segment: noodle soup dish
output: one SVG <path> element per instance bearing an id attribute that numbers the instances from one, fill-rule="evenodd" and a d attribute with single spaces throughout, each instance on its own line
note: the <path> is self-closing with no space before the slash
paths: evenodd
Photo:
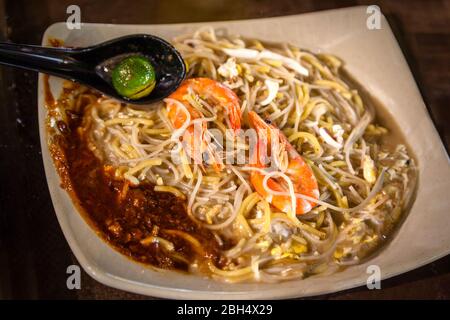
<path id="1" fill-rule="evenodd" d="M 223 30 L 207 27 L 170 40 L 183 57 L 188 73 L 182 85 L 167 98 L 147 108 L 119 102 L 73 82 L 64 82 L 61 96 L 53 97 L 48 87 L 48 76 L 44 79 L 46 87 L 48 146 L 62 183 L 83 216 L 105 241 L 120 252 L 143 265 L 200 275 L 222 282 L 257 282 L 272 283 L 334 273 L 369 259 L 392 237 L 396 227 L 406 215 L 414 194 L 417 172 L 415 160 L 401 135 L 384 121 L 378 105 L 345 71 L 345 62 L 330 53 L 316 54 L 288 43 L 277 43 L 242 37 Z"/>

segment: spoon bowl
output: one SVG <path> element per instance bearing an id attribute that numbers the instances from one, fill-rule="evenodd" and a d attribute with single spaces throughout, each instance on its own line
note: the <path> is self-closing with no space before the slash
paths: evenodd
<path id="1" fill-rule="evenodd" d="M 177 50 L 166 41 L 156 36 L 145 34 L 137 34 L 114 39 L 93 46 L 82 48 L 54 48 L 6 43 L 0 43 L 0 64 L 8 65 L 46 73 L 74 81 L 88 86 L 108 96 L 126 103 L 141 105 L 147 105 L 163 99 L 175 91 L 184 79 L 186 74 L 186 69 L 183 59 Z M 112 85 L 111 72 L 115 65 L 125 58 L 134 55 L 138 55 L 146 57 L 154 67 L 156 78 L 156 85 L 152 92 L 146 96 L 135 100 L 120 96 Z"/>

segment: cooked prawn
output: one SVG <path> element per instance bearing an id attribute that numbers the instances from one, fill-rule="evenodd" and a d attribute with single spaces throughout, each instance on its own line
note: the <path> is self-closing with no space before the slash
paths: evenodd
<path id="1" fill-rule="evenodd" d="M 239 105 L 239 99 L 233 91 L 222 84 L 214 80 L 206 78 L 192 78 L 184 81 L 180 87 L 168 97 L 174 99 L 182 103 L 187 109 L 191 118 L 191 121 L 205 116 L 201 111 L 191 104 L 187 98 L 193 93 L 198 95 L 201 98 L 211 103 L 213 108 L 225 111 L 230 126 L 234 133 L 241 128 L 241 113 Z M 183 135 L 183 142 L 190 157 L 195 160 L 197 164 L 202 164 L 202 154 L 206 151 L 210 157 L 216 170 L 220 170 L 224 167 L 215 156 L 213 151 L 210 149 L 205 136 L 207 130 L 207 126 L 206 122 L 202 122 L 198 128 L 193 125 L 188 127 Z M 167 105 L 168 117 L 175 129 L 180 128 L 187 120 L 187 116 L 184 110 L 182 110 L 178 104 L 172 103 L 168 100 Z"/>
<path id="2" fill-rule="evenodd" d="M 282 171 L 291 180 L 293 187 L 295 193 L 299 193 L 317 199 L 319 198 L 319 191 L 317 181 L 311 169 L 279 129 L 272 125 L 267 123 L 256 113 L 252 111 L 248 114 L 251 125 L 255 128 L 258 141 L 255 150 L 257 156 L 255 166 L 259 168 L 266 168 L 267 164 L 263 163 L 264 156 L 274 152 L 274 145 L 286 152 L 287 158 L 287 167 Z M 260 170 L 255 170 L 251 172 L 250 180 L 253 186 L 259 194 L 276 208 L 286 213 L 293 211 L 293 204 L 290 196 L 273 194 L 270 190 L 284 193 L 289 192 L 288 186 L 279 179 L 273 177 L 267 178 L 267 189 L 264 185 L 265 174 Z M 311 210 L 316 204 L 315 202 L 306 200 L 296 197 L 296 201 L 295 210 L 297 215 L 303 214 Z"/>

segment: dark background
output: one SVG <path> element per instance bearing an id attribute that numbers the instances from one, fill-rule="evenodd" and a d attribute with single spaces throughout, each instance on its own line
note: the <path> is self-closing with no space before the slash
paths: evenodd
<path id="1" fill-rule="evenodd" d="M 242 19 L 287 15 L 348 6 L 378 4 L 386 16 L 406 56 L 433 119 L 448 150 L 450 139 L 450 19 L 450 1 L 441 0 L 421 1 L 369 1 L 357 0 L 334 1 L 254 0 L 250 1 L 214 0 L 147 1 L 143 0 L 114 1 L 110 0 L 66 0 L 60 1 L 0 0 L 0 39 L 29 44 L 40 44 L 43 32 L 52 23 L 67 20 L 66 7 L 71 4 L 78 4 L 81 9 L 82 22 L 152 24 L 165 23 Z M 83 273 L 81 290 L 69 291 L 66 287 L 66 267 L 77 263 L 64 238 L 53 210 L 42 165 L 37 120 L 37 74 L 0 66 L 0 298 L 26 298 L 109 299 L 120 298 L 141 299 L 145 297 L 116 290 L 102 285 Z M 363 287 L 320 297 L 327 299 L 400 299 L 404 298 L 423 299 L 450 299 L 450 255 L 424 267 L 382 282 L 382 290 L 369 290 Z"/>

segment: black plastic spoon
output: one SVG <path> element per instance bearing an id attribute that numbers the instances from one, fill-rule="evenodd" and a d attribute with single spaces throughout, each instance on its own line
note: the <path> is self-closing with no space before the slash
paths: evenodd
<path id="1" fill-rule="evenodd" d="M 90 47 L 69 49 L 65 48 L 54 48 L 8 43 L 0 43 L 0 64 L 23 68 L 61 77 L 86 85 L 99 91 L 106 95 L 124 102 L 143 105 L 158 101 L 168 96 L 178 87 L 185 77 L 186 69 L 182 58 L 172 45 L 162 39 L 152 35 L 141 34 L 127 36 L 115 39 Z M 156 77 L 156 86 L 149 95 L 136 100 L 131 100 L 118 94 L 112 85 L 110 69 L 123 58 L 135 54 L 142 55 L 149 59 L 155 69 Z"/>

